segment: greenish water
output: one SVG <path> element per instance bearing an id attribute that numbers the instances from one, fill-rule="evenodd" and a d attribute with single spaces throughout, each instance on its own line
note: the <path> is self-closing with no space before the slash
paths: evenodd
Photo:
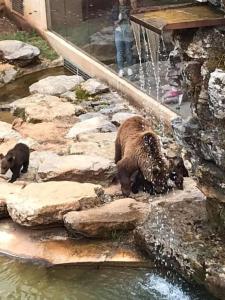
<path id="1" fill-rule="evenodd" d="M 8 103 L 24 97 L 26 97 L 30 95 L 29 91 L 29 87 L 34 83 L 49 76 L 66 75 L 71 75 L 71 73 L 64 68 L 62 67 L 55 67 L 57 68 L 52 68 L 33 73 L 22 77 L 13 82 L 10 83 L 1 88 L 0 89 L 0 103 Z"/>
<path id="2" fill-rule="evenodd" d="M 4 257 L 0 257 L 0 299 L 28 299 L 81 300 L 140 300 L 211 300 L 212 298 L 208 297 L 206 293 L 196 288 L 192 288 L 183 282 L 179 281 L 173 283 L 167 278 L 152 271 L 141 269 L 131 269 L 123 268 L 119 269 L 103 268 L 98 269 L 82 268 L 77 268 L 73 266 L 68 266 L 53 268 L 47 268 L 43 266 L 24 263 Z"/>

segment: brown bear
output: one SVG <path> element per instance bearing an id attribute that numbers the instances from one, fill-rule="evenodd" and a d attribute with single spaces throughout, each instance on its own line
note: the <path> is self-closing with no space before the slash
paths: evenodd
<path id="1" fill-rule="evenodd" d="M 175 185 L 177 188 L 182 190 L 183 189 L 183 185 L 184 177 L 188 177 L 189 175 L 187 170 L 181 157 L 173 157 L 175 158 L 170 158 L 168 159 L 169 165 L 169 177 L 175 184 Z"/>
<path id="2" fill-rule="evenodd" d="M 20 175 L 20 170 L 22 173 L 26 173 L 28 169 L 29 163 L 29 161 L 30 151 L 28 146 L 22 143 L 17 143 L 14 148 L 8 151 L 6 155 L 0 154 L 1 164 L 1 174 L 4 174 L 10 169 L 13 173 L 11 178 L 9 182 L 13 182 L 17 180 L 18 179 Z"/>
<path id="3" fill-rule="evenodd" d="M 168 189 L 167 181 L 169 177 L 168 170 L 168 164 L 161 150 L 160 141 L 158 136 L 153 131 L 146 120 L 139 116 L 135 116 L 128 119 L 120 126 L 115 143 L 115 163 L 117 164 L 118 176 L 121 186 L 122 192 L 124 196 L 129 196 L 132 188 L 132 175 L 138 171 L 143 175 L 143 178 L 153 185 L 155 193 L 165 193 Z"/>
<path id="4" fill-rule="evenodd" d="M 182 190 L 183 188 L 184 177 L 189 177 L 188 172 L 184 165 L 183 159 L 180 157 L 176 157 L 172 158 L 168 158 L 168 168 L 169 178 L 174 184 L 169 183 L 169 189 L 171 189 L 175 186 L 177 188 Z M 131 191 L 135 194 L 139 192 L 139 191 L 143 191 L 152 195 L 156 194 L 156 192 L 153 184 L 145 179 L 143 175 L 140 171 L 137 171 L 132 175 L 131 180 Z"/>

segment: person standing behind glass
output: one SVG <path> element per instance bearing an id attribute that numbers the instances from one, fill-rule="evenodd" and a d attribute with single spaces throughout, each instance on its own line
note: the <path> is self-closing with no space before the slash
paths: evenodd
<path id="1" fill-rule="evenodd" d="M 130 1 L 126 0 L 116 0 L 113 5 L 112 16 L 114 23 L 115 42 L 116 50 L 116 55 L 117 63 L 119 71 L 118 73 L 120 77 L 124 76 L 124 66 L 126 60 L 127 70 L 127 75 L 129 76 L 133 75 L 133 70 L 129 67 L 131 67 L 133 63 L 133 55 L 132 51 L 133 41 L 133 34 L 131 26 L 129 17 L 130 17 L 131 6 L 130 5 Z"/>

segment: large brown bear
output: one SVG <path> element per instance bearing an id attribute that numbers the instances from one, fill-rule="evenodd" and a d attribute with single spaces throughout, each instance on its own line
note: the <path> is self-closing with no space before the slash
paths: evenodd
<path id="1" fill-rule="evenodd" d="M 129 196 L 132 186 L 132 175 L 136 172 L 140 172 L 149 183 L 153 185 L 155 193 L 165 193 L 168 189 L 167 181 L 169 180 L 168 164 L 161 150 L 160 141 L 157 135 L 153 131 L 146 120 L 139 116 L 135 116 L 128 119 L 120 126 L 115 143 L 115 163 L 117 164 L 118 176 L 121 186 L 122 192 L 124 196 Z"/>

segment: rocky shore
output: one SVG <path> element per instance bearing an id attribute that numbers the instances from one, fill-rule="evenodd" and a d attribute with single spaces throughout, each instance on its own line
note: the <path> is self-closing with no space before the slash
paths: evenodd
<path id="1" fill-rule="evenodd" d="M 18 141 L 27 144 L 31 150 L 29 171 L 13 184 L 7 182 L 11 175 L 10 172 L 0 178 L 0 233 L 4 238 L 0 239 L 0 252 L 15 256 L 42 261 L 53 264 L 68 263 L 107 262 L 121 264 L 147 266 L 160 263 L 165 267 L 175 270 L 189 280 L 203 285 L 214 295 L 220 299 L 225 299 L 225 264 L 224 255 L 225 246 L 221 238 L 212 231 L 208 224 L 206 210 L 206 198 L 196 185 L 192 178 L 186 178 L 183 191 L 175 190 L 166 195 L 158 197 L 140 193 L 129 198 L 123 198 L 119 185 L 113 184 L 116 171 L 114 160 L 114 143 L 118 126 L 127 118 L 141 113 L 129 105 L 128 102 L 104 84 L 95 79 L 85 80 L 78 75 L 64 76 L 47 77 L 30 86 L 30 96 L 8 103 L 2 103 L 0 109 L 14 115 L 16 119 L 11 124 L 0 121 L 0 153 L 6 154 Z M 172 138 L 165 136 L 161 138 L 165 152 L 172 157 L 181 151 Z M 32 249 L 31 253 L 26 254 L 26 247 Z"/>

